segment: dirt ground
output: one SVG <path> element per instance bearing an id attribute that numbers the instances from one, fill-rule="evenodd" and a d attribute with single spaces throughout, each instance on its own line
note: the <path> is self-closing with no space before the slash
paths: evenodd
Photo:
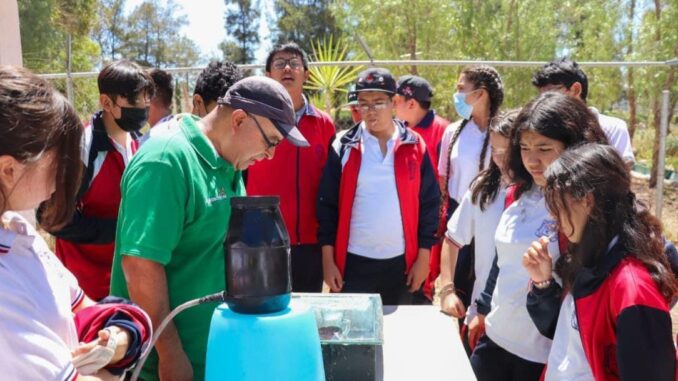
<path id="1" fill-rule="evenodd" d="M 673 184 L 665 183 L 664 188 L 664 199 L 662 211 L 662 222 L 664 230 L 664 234 L 675 243 L 678 241 L 678 184 Z M 646 202 L 654 213 L 655 193 L 654 189 L 649 189 L 647 185 L 647 181 L 643 179 L 633 178 L 633 188 L 637 198 Z M 675 337 L 678 332 L 678 305 L 671 310 L 673 326 L 673 336 Z"/>

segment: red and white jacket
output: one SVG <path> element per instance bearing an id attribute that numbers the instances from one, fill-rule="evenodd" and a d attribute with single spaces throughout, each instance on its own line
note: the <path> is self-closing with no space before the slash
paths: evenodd
<path id="1" fill-rule="evenodd" d="M 623 244 L 617 242 L 595 268 L 582 268 L 578 273 L 570 291 L 574 299 L 577 322 L 585 355 L 596 380 L 676 380 L 676 351 L 672 337 L 672 326 L 668 305 L 644 264 L 629 254 Z M 562 289 L 555 281 L 548 288 L 541 290 L 533 288 L 527 298 L 527 308 L 534 323 L 543 335 L 553 338 L 561 305 Z"/>
<path id="2" fill-rule="evenodd" d="M 246 189 L 248 195 L 276 195 L 280 197 L 280 209 L 288 231 L 292 245 L 307 244 L 316 244 L 318 224 L 316 217 L 316 204 L 318 189 L 330 142 L 335 137 L 335 128 L 331 118 L 327 114 L 307 103 L 306 110 L 298 123 L 298 128 L 309 143 L 310 147 L 296 147 L 284 139 L 275 150 L 275 156 L 270 160 L 263 160 L 249 167 L 247 171 Z"/>
<path id="3" fill-rule="evenodd" d="M 406 270 L 410 269 L 417 257 L 419 248 L 430 249 L 437 241 L 435 234 L 438 223 L 438 213 L 440 192 L 423 139 L 417 134 L 396 120 L 399 136 L 394 147 L 394 168 L 399 205 L 387 205 L 383 207 L 399 207 L 401 211 L 405 244 Z M 362 122 L 336 137 L 331 146 L 319 189 L 317 214 L 319 223 L 318 236 L 318 244 L 334 246 L 335 263 L 343 275 L 345 267 L 353 205 L 361 164 Z"/>
<path id="4" fill-rule="evenodd" d="M 101 111 L 94 115 L 90 125 L 85 128 L 81 149 L 84 168 L 82 183 L 78 196 L 76 210 L 70 222 L 59 231 L 49 232 L 57 237 L 55 254 L 74 275 L 87 295 L 95 300 L 100 300 L 109 294 L 110 278 L 114 248 L 115 235 L 119 205 L 121 200 L 120 181 L 127 164 L 139 146 L 137 140 L 131 138 L 128 147 L 120 147 L 110 139 L 105 130 Z"/>

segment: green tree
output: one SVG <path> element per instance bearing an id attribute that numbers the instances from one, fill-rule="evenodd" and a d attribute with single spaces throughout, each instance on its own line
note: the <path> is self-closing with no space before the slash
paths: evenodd
<path id="1" fill-rule="evenodd" d="M 331 7 L 333 0 L 276 0 L 275 7 L 277 18 L 276 25 L 271 28 L 274 34 L 273 40 L 275 44 L 287 42 L 296 42 L 305 52 L 311 52 L 313 47 L 311 42 L 332 36 L 336 38 L 341 36 L 341 31 L 338 27 Z"/>
<path id="2" fill-rule="evenodd" d="M 651 7 L 646 7 L 642 16 L 642 21 L 637 44 L 640 58 L 663 61 L 678 57 L 678 35 L 675 31 L 675 27 L 678 23 L 678 0 L 654 0 Z M 675 109 L 678 96 L 678 85 L 676 78 L 678 68 L 674 65 L 670 68 L 645 68 L 637 70 L 642 81 L 638 80 L 638 98 L 648 100 L 645 106 L 647 120 L 649 126 L 651 120 L 655 134 L 655 138 L 652 157 L 652 166 L 650 182 L 651 187 L 656 186 L 659 143 L 659 134 L 661 118 L 661 90 L 670 90 L 669 120 L 671 120 Z"/>
<path id="3" fill-rule="evenodd" d="M 72 39 L 72 59 L 71 68 L 74 72 L 94 70 L 99 54 L 98 45 L 89 37 L 92 27 L 96 21 L 95 0 L 18 0 L 23 60 L 23 65 L 37 73 L 62 73 L 67 71 L 67 38 L 69 34 Z M 75 105 L 78 110 L 92 110 L 96 105 L 96 85 L 90 81 L 76 81 L 74 85 Z M 55 86 L 65 94 L 66 82 L 62 80 L 54 80 Z"/>
<path id="4" fill-rule="evenodd" d="M 134 60 L 145 66 L 161 67 L 166 66 L 191 66 L 197 62 L 199 55 L 199 51 L 196 45 L 181 33 L 181 29 L 188 24 L 186 16 L 179 13 L 181 9 L 174 1 L 170 0 L 163 6 L 159 0 L 145 0 L 132 11 L 127 19 L 125 36 L 121 48 L 122 57 Z"/>
<path id="5" fill-rule="evenodd" d="M 244 64 L 253 62 L 254 56 L 254 48 L 259 42 L 258 28 L 259 12 L 251 0 L 225 0 L 227 8 L 225 16 L 225 28 L 233 41 L 227 40 L 220 45 L 224 54 L 225 58 L 234 62 Z"/>
<path id="6" fill-rule="evenodd" d="M 110 61 L 118 59 L 120 55 L 121 46 L 124 42 L 125 38 L 126 24 L 126 18 L 124 13 L 125 5 L 125 0 L 99 0 L 97 5 L 98 21 L 95 26 L 93 32 L 93 37 L 99 45 L 101 50 L 101 57 L 102 61 Z"/>
<path id="7" fill-rule="evenodd" d="M 556 28 L 557 16 L 553 11 L 559 6 L 556 0 L 531 0 L 443 1 L 424 0 L 413 2 L 402 0 L 387 0 L 380 2 L 361 0 L 342 0 L 333 7 L 333 11 L 342 29 L 362 36 L 370 47 L 376 59 L 477 60 L 551 60 L 556 54 L 556 42 L 560 31 Z M 435 88 L 434 106 L 441 114 L 456 118 L 451 98 L 461 67 L 416 66 L 390 68 L 395 74 L 416 73 L 428 79 Z M 498 68 L 505 83 L 505 108 L 523 104 L 536 94 L 530 82 L 531 76 L 535 68 Z"/>

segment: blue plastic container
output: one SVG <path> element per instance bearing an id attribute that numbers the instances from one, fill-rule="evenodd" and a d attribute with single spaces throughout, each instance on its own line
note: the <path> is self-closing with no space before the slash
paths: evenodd
<path id="1" fill-rule="evenodd" d="M 310 308 L 301 302 L 294 300 L 283 311 L 267 314 L 242 314 L 232 311 L 225 303 L 217 307 L 212 317 L 208 341 L 206 365 L 206 381 L 260 381 L 264 380 L 289 381 L 325 381 L 320 341 L 315 315 Z"/>

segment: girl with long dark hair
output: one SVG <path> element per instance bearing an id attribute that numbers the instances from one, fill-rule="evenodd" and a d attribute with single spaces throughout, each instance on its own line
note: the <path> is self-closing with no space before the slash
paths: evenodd
<path id="1" fill-rule="evenodd" d="M 498 115 L 490 122 L 489 135 L 492 159 L 487 169 L 479 173 L 447 224 L 447 229 L 441 252 L 441 284 L 452 285 L 454 267 L 460 248 L 469 244 L 476 238 L 474 254 L 474 267 L 475 279 L 471 293 L 471 300 L 475 300 L 486 283 L 495 256 L 494 233 L 503 210 L 506 188 L 510 180 L 506 168 L 506 158 L 510 143 L 511 129 L 519 110 L 515 110 Z M 471 303 L 467 311 L 455 292 L 454 287 L 448 286 L 440 290 L 441 311 L 458 318 L 464 317 L 464 325 L 460 331 L 468 353 L 475 344 L 474 339 L 469 347 L 466 325 L 476 316 L 476 305 Z"/>
<path id="2" fill-rule="evenodd" d="M 553 260 L 543 238 L 533 243 L 523 257 L 523 265 L 530 275 L 532 287 L 527 299 L 527 308 L 533 321 L 543 335 L 553 339 L 545 376 L 545 380 L 674 380 L 676 362 L 668 303 L 677 294 L 678 286 L 666 258 L 660 223 L 635 196 L 630 188 L 631 180 L 623 161 L 612 146 L 587 144 L 567 151 L 545 171 L 546 185 L 544 190 L 547 208 L 555 218 L 558 229 L 569 240 L 569 249 L 556 260 L 555 272 L 562 280 L 562 286 L 554 281 L 552 267 Z"/>
<path id="3" fill-rule="evenodd" d="M 508 169 L 515 184 L 507 192 L 508 205 L 502 214 L 494 238 L 497 253 L 496 268 L 496 287 L 483 291 L 491 295 L 489 312 L 485 318 L 480 314 L 473 319 L 469 325 L 470 332 L 485 328 L 485 334 L 478 342 L 471 357 L 471 364 L 479 381 L 519 380 L 523 381 L 538 380 L 546 363 L 551 341 L 540 333 L 531 320 L 525 305 L 529 277 L 521 265 L 523 255 L 536 238 L 544 236 L 550 238 L 544 243 L 555 258 L 559 255 L 558 237 L 553 230 L 554 222 L 546 209 L 542 187 L 546 184 L 544 174 L 549 165 L 558 158 L 565 149 L 584 142 L 608 143 L 596 119 L 583 102 L 575 98 L 553 92 L 542 94 L 524 106 L 517 117 L 513 127 L 508 163 Z"/>

